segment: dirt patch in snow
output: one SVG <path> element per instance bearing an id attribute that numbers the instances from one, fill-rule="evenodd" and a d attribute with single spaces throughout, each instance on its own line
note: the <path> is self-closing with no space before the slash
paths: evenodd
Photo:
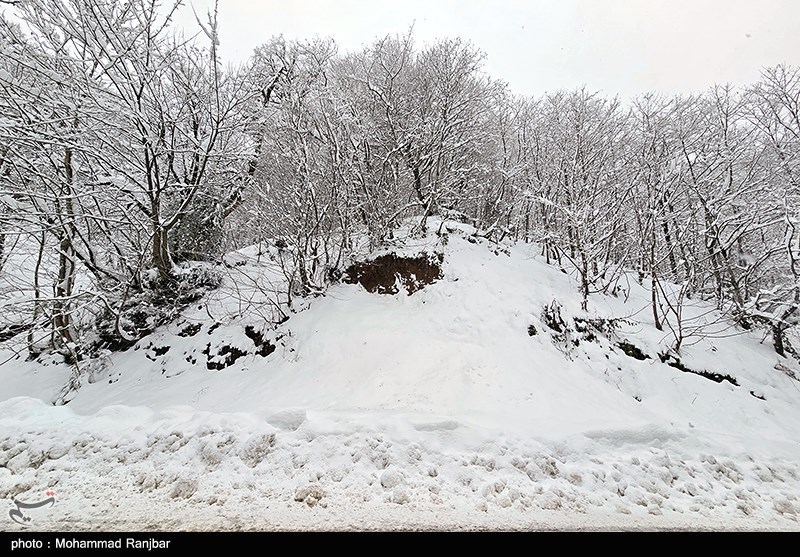
<path id="1" fill-rule="evenodd" d="M 202 353 L 207 356 L 208 360 L 206 366 L 210 370 L 221 370 L 232 365 L 241 357 L 246 356 L 249 352 L 238 347 L 226 344 L 216 348 L 212 348 L 212 344 L 208 343 Z"/>
<path id="2" fill-rule="evenodd" d="M 257 354 L 265 358 L 275 351 L 276 346 L 266 339 L 263 331 L 257 330 L 253 325 L 247 325 L 245 328 L 245 335 L 252 340 L 256 348 L 256 354 Z"/>
<path id="3" fill-rule="evenodd" d="M 187 337 L 192 337 L 196 335 L 202 328 L 202 323 L 190 323 L 185 325 L 178 334 L 178 336 L 186 338 Z"/>
<path id="4" fill-rule="evenodd" d="M 638 360 L 642 361 L 649 358 L 649 356 L 639 348 L 637 346 L 626 340 L 623 340 L 615 344 L 628 356 L 634 358 Z"/>
<path id="5" fill-rule="evenodd" d="M 383 294 L 396 294 L 403 287 L 410 295 L 442 278 L 441 264 L 444 258 L 443 254 L 431 254 L 423 253 L 413 257 L 402 256 L 392 253 L 377 257 L 371 260 L 358 262 L 348 267 L 343 278 L 344 282 L 350 284 L 361 284 L 368 292 Z"/>
<path id="6" fill-rule="evenodd" d="M 695 374 L 718 383 L 725 381 L 735 386 L 739 386 L 739 382 L 733 377 L 729 375 L 711 372 L 704 370 L 696 370 L 688 367 L 679 359 L 671 354 L 663 353 L 659 355 L 662 362 L 683 372 Z"/>

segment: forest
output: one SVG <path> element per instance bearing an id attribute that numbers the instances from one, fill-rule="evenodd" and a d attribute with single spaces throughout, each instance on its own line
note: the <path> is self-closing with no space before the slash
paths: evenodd
<path id="1" fill-rule="evenodd" d="M 27 0 L 2 3 L 0 15 L 0 274 L 3 278 L 0 340 L 25 333 L 28 356 L 57 351 L 72 363 L 91 358 L 98 350 L 126 348 L 176 316 L 187 305 L 220 282 L 226 253 L 257 244 L 278 248 L 285 283 L 276 287 L 266 319 L 277 324 L 294 310 L 298 299 L 322 295 L 358 253 L 392 243 L 395 228 L 411 217 L 421 233 L 432 216 L 470 223 L 488 240 L 536 243 L 547 262 L 575 276 L 584 308 L 592 293 L 615 293 L 622 276 L 631 271 L 650 292 L 649 320 L 669 337 L 675 351 L 705 333 L 682 312 L 688 300 L 709 300 L 736 328 L 763 330 L 779 355 L 798 355 L 788 334 L 800 318 L 800 68 L 780 65 L 763 69 L 759 80 L 747 86 L 720 85 L 692 95 L 649 94 L 626 100 L 587 87 L 535 96 L 520 95 L 484 70 L 485 54 L 458 37 L 418 45 L 412 31 L 382 38 L 353 52 L 342 52 L 333 39 L 295 40 L 267 36 L 245 63 L 233 66 L 220 58 L 217 14 L 199 14 L 193 32 L 178 30 L 172 19 L 181 2 L 164 6 L 155 0 Z"/>

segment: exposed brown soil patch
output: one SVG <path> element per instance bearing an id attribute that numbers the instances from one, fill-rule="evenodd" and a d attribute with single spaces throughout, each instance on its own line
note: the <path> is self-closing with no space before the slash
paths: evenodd
<path id="1" fill-rule="evenodd" d="M 343 281 L 349 284 L 361 284 L 368 292 L 383 294 L 395 294 L 403 287 L 410 295 L 442 277 L 441 264 L 444 258 L 442 254 L 423 254 L 413 257 L 406 257 L 393 254 L 383 255 L 371 260 L 354 263 L 345 272 Z"/>

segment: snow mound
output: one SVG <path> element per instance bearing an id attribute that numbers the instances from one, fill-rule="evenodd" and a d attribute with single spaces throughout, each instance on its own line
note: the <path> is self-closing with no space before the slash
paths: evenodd
<path id="1" fill-rule="evenodd" d="M 563 271 L 544 263 L 535 245 L 492 244 L 467 225 L 438 222 L 426 237 L 408 237 L 383 254 L 406 260 L 433 253 L 436 272 L 379 273 L 380 280 L 337 284 L 273 330 L 263 325 L 268 306 L 262 295 L 281 280 L 275 262 L 251 249 L 239 251 L 221 288 L 127 351 L 111 353 L 64 407 L 50 406 L 71 372 L 62 363 L 6 359 L 0 406 L 0 497 L 32 498 L 49 488 L 60 495 L 40 527 L 207 528 L 421 527 L 425 528 L 640 527 L 797 529 L 800 488 L 800 386 L 784 368 L 800 376 L 797 363 L 777 357 L 754 330 L 695 339 L 676 357 L 665 358 L 671 341 L 648 321 L 649 290 L 625 275 L 613 296 L 594 295 L 584 312 L 573 280 Z M 687 311 L 712 317 L 713 310 L 699 302 Z"/>

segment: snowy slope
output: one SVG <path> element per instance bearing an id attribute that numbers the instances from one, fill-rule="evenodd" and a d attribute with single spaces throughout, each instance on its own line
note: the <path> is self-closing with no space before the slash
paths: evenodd
<path id="1" fill-rule="evenodd" d="M 680 352 L 684 366 L 736 379 L 719 383 L 660 362 L 671 340 L 648 321 L 648 286 L 624 279 L 618 297 L 595 295 L 584 313 L 572 278 L 544 262 L 533 245 L 496 246 L 471 236 L 469 227 L 452 223 L 445 241 L 438 235 L 404 241 L 401 252 L 444 252 L 443 278 L 411 295 L 371 295 L 358 285 L 338 284 L 273 331 L 263 330 L 264 293 L 281 280 L 276 264 L 248 249 L 238 253 L 224 286 L 175 322 L 138 343 L 135 350 L 108 355 L 66 407 L 49 406 L 70 374 L 65 365 L 11 360 L 0 367 L 0 496 L 34 499 L 50 487 L 58 493 L 58 503 L 38 516 L 40 527 L 249 528 L 611 528 L 800 529 L 800 384 L 775 366 L 780 363 L 800 376 L 798 364 L 778 357 L 757 333 L 718 329 L 719 338 L 695 339 Z M 574 319 L 625 318 L 612 333 L 580 336 Z M 544 321 L 542 309 L 557 300 L 569 331 L 565 340 Z M 642 361 L 628 356 L 617 346 L 622 340 L 635 345 L 650 357 Z M 233 347 L 242 353 L 230 365 L 214 370 Z M 713 322 L 714 313 L 700 303 L 689 311 Z"/>

